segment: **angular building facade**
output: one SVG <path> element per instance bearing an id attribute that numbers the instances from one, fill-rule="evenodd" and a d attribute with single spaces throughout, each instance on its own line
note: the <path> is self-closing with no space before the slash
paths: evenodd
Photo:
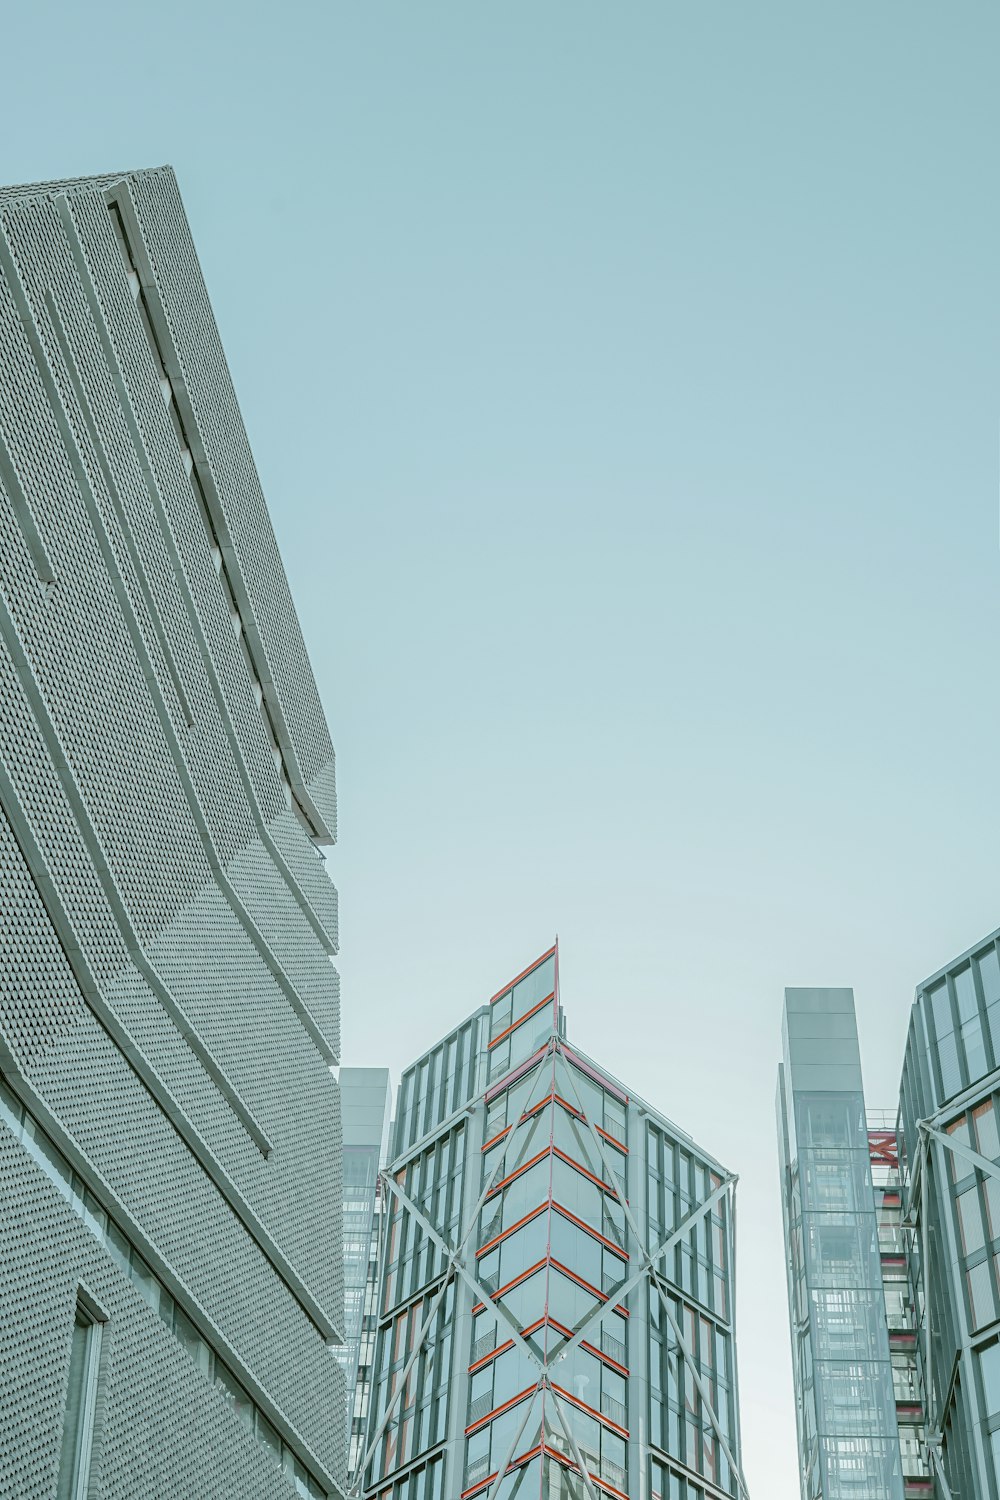
<path id="1" fill-rule="evenodd" d="M 734 1176 L 568 1040 L 559 997 L 557 951 L 552 948 L 404 1073 L 398 1095 L 391 1164 L 385 1176 L 387 1204 L 374 1378 L 361 1491 L 372 1500 L 539 1500 L 545 1496 L 571 1500 L 714 1500 L 746 1494 L 741 1472 L 734 1327 Z"/>
<path id="2" fill-rule="evenodd" d="M 838 1500 L 847 1495 L 876 1499 L 931 1496 L 948 1500 L 1000 1500 L 1000 1064 L 1000 931 L 961 955 L 917 988 L 910 1017 L 897 1114 L 864 1124 L 856 1025 L 851 991 L 786 991 L 785 1059 L 779 1077 L 779 1118 L 803 1500 Z M 842 1485 L 823 1453 L 844 1455 L 848 1474 L 864 1472 L 866 1489 Z M 872 1228 L 877 1236 L 880 1293 L 876 1296 Z M 891 1407 L 883 1373 L 887 1350 L 892 1380 Z M 812 1139 L 817 1116 L 822 1124 L 822 1140 Z"/>
<path id="3" fill-rule="evenodd" d="M 379 1171 L 386 1165 L 391 1121 L 391 1089 L 388 1069 L 350 1067 L 341 1069 L 339 1075 L 343 1141 L 343 1166 L 344 1347 L 337 1356 L 345 1376 L 349 1443 L 348 1476 L 353 1474 L 360 1457 L 370 1394 L 383 1204 Z"/>
<path id="4" fill-rule="evenodd" d="M 166 169 L 0 190 L 0 1090 L 0 1491 L 21 1500 L 175 1500 L 337 1495 L 343 1486 L 343 1380 L 327 1346 L 343 1342 L 339 1099 L 329 1066 L 338 1059 L 337 904 L 317 847 L 334 840 L 334 754 L 173 173 Z"/>
<path id="5" fill-rule="evenodd" d="M 939 1495 L 1000 1500 L 1000 968 L 997 932 L 918 986 L 912 1008 L 901 1085 L 899 1139 L 905 1203 L 915 1230 L 910 1272 L 912 1295 L 922 1314 L 918 1351 L 927 1398 L 927 1445 Z"/>

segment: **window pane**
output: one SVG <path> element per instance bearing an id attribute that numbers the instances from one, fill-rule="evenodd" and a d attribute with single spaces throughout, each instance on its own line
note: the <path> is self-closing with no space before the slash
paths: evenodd
<path id="1" fill-rule="evenodd" d="M 1000 960 L 995 949 L 981 956 L 978 962 L 980 976 L 987 1006 L 1000 1000 Z"/>
<path id="2" fill-rule="evenodd" d="M 934 1023 L 935 1034 L 939 1040 L 953 1031 L 954 1026 L 947 980 L 938 987 L 930 992 L 930 999 Z"/>
<path id="3" fill-rule="evenodd" d="M 979 1152 L 991 1160 L 1000 1157 L 1000 1137 L 998 1133 L 996 1116 L 992 1099 L 974 1110 L 974 1115 Z"/>
<path id="4" fill-rule="evenodd" d="M 995 1315 L 992 1288 L 992 1281 L 989 1260 L 969 1269 L 967 1276 L 973 1327 L 980 1328 L 992 1321 Z"/>
<path id="5" fill-rule="evenodd" d="M 974 1082 L 985 1075 L 988 1070 L 985 1045 L 980 1022 L 977 1017 L 962 1025 L 962 1039 L 966 1057 L 969 1081 Z"/>
<path id="6" fill-rule="evenodd" d="M 957 1202 L 964 1254 L 969 1255 L 982 1248 L 984 1241 L 984 1235 L 980 1212 L 978 1188 L 974 1187 L 959 1195 Z"/>
<path id="7" fill-rule="evenodd" d="M 979 1353 L 979 1362 L 984 1391 L 985 1409 L 988 1415 L 1000 1414 L 1000 1342 L 990 1345 Z"/>
<path id="8" fill-rule="evenodd" d="M 978 1009 L 974 983 L 971 968 L 966 968 L 954 976 L 955 995 L 958 1007 L 960 1022 L 966 1022 L 978 1014 Z"/>
<path id="9" fill-rule="evenodd" d="M 258 1409 L 256 1410 L 255 1434 L 259 1442 L 270 1451 L 276 1462 L 281 1462 L 281 1439 L 276 1430 Z"/>
<path id="10" fill-rule="evenodd" d="M 56 1494 L 58 1500 L 84 1500 L 87 1490 L 91 1454 L 100 1334 L 100 1327 L 78 1306 L 72 1332 L 66 1406 Z"/>

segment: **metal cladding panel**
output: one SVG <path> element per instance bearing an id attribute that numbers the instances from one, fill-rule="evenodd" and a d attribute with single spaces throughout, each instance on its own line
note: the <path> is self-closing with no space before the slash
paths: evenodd
<path id="1" fill-rule="evenodd" d="M 320 773 L 333 761 L 329 736 L 237 403 L 173 173 L 167 169 L 132 176 L 128 183 L 171 331 L 173 343 L 232 542 L 246 583 L 274 688 L 306 786 L 321 785 Z M 336 810 L 331 783 L 322 787 L 325 805 L 318 808 L 332 834 L 335 830 Z"/>
<path id="2" fill-rule="evenodd" d="M 231 1354 L 232 1365 L 264 1392 L 291 1444 L 301 1439 L 331 1493 L 345 1463 L 342 1377 L 325 1344 L 343 1325 L 339 1093 L 328 1069 L 339 1048 L 336 897 L 290 795 L 333 826 L 333 752 L 171 171 L 0 191 L 0 948 L 0 1071 L 25 1104 L 51 1114 L 75 1149 L 82 1182 L 104 1183 Z M 289 1483 L 168 1337 L 108 1260 L 0 1123 L 2 1221 L 17 1230 L 0 1248 L 0 1288 L 19 1303 L 0 1333 L 7 1346 L 0 1429 L 17 1451 L 19 1496 L 53 1494 L 55 1452 L 21 1440 L 47 1403 L 63 1401 L 75 1282 L 84 1273 L 110 1311 L 96 1456 L 105 1497 L 289 1494 Z M 106 194 L 126 196 L 156 269 L 156 286 L 176 345 L 154 328 Z M 213 473 L 231 547 L 228 564 L 219 561 L 198 472 Z M 180 372 L 192 410 L 184 427 L 164 368 Z M 47 1441 L 58 1439 L 61 1409 L 53 1407 Z M 239 567 L 242 593 L 229 587 L 227 567 Z M 27 1307 L 40 1311 L 26 1336 Z"/>
<path id="3" fill-rule="evenodd" d="M 66 1397 L 69 1338 L 78 1291 L 81 1285 L 108 1314 L 98 1385 L 99 1413 L 90 1493 L 130 1500 L 160 1500 L 164 1496 L 258 1497 L 262 1500 L 288 1500 L 290 1485 L 260 1446 L 249 1437 L 219 1391 L 212 1386 L 11 1136 L 0 1128 L 0 1217 L 4 1225 L 3 1275 L 0 1279 L 0 1464 L 4 1493 L 20 1500 L 50 1500 L 55 1491 Z"/>

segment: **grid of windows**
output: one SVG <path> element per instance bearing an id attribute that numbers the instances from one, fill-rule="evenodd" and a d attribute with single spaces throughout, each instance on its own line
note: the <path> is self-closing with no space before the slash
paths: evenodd
<path id="1" fill-rule="evenodd" d="M 481 1017 L 477 1014 L 457 1029 L 441 1044 L 403 1075 L 400 1085 L 395 1132 L 395 1146 L 397 1154 L 421 1140 L 476 1094 L 480 1061 L 480 1037 Z"/>
<path id="2" fill-rule="evenodd" d="M 926 1005 L 933 1041 L 932 1056 L 940 1101 L 944 1102 L 1000 1065 L 1000 959 L 994 942 L 966 963 L 947 974 L 926 991 Z"/>
<path id="3" fill-rule="evenodd" d="M 464 1175 L 466 1133 L 464 1125 L 460 1125 L 396 1173 L 396 1179 L 411 1200 L 433 1224 L 439 1227 L 446 1241 L 454 1244 L 461 1215 Z M 444 1272 L 447 1258 L 445 1252 L 429 1237 L 416 1217 L 394 1199 L 388 1210 L 382 1304 L 383 1312 L 414 1295 Z"/>
<path id="4" fill-rule="evenodd" d="M 720 1186 L 721 1180 L 703 1161 L 652 1123 L 647 1121 L 646 1136 L 648 1248 L 653 1253 L 684 1217 Z M 728 1317 L 727 1292 L 729 1269 L 727 1253 L 727 1206 L 723 1198 L 709 1216 L 703 1217 L 672 1249 L 672 1280 L 689 1296 L 724 1320 Z"/>
<path id="5" fill-rule="evenodd" d="M 731 1440 L 734 1397 L 730 1330 L 673 1295 L 662 1298 L 656 1287 L 648 1288 L 650 1340 L 650 1438 L 654 1446 L 670 1454 L 709 1483 L 729 1492 L 733 1486 L 728 1461 L 689 1364 L 681 1357 L 673 1325 L 679 1327 L 727 1441 Z"/>
<path id="6" fill-rule="evenodd" d="M 411 1463 L 444 1440 L 447 1432 L 448 1396 L 456 1290 L 453 1283 L 448 1286 L 429 1327 L 424 1331 L 438 1288 L 432 1285 L 425 1295 L 397 1309 L 380 1329 L 376 1376 L 373 1384 L 372 1409 L 380 1417 L 388 1410 L 407 1366 L 406 1385 L 373 1455 L 372 1472 L 379 1477 Z"/>
<path id="7" fill-rule="evenodd" d="M 739 1493 L 735 1361 L 731 1314 L 730 1178 L 690 1142 L 567 1042 L 558 1003 L 557 956 L 553 950 L 523 973 L 403 1077 L 386 1210 L 387 1241 L 368 1441 L 373 1447 L 363 1492 L 368 1500 L 423 1497 L 419 1478 L 439 1450 L 450 1500 L 583 1499 L 594 1492 L 620 1500 L 646 1489 L 645 1467 L 652 1440 L 663 1464 L 692 1488 L 675 1492 L 687 1500 L 717 1500 Z M 683 1334 L 675 1341 L 645 1261 L 688 1215 L 695 1219 L 655 1261 L 657 1281 Z M 638 1350 L 658 1395 L 630 1376 L 630 1350 Z M 435 1236 L 460 1250 L 471 1284 L 456 1274 Z M 478 1078 L 479 1093 L 456 1115 L 456 1100 L 470 1077 Z M 479 1057 L 462 1054 L 463 1038 L 478 1037 Z M 438 1291 L 446 1298 L 424 1333 Z"/>
<path id="8" fill-rule="evenodd" d="M 444 1456 L 439 1456 L 416 1468 L 394 1482 L 379 1489 L 373 1500 L 447 1500 L 444 1487 L 446 1470 Z"/>
<path id="9" fill-rule="evenodd" d="M 958 1250 L 962 1260 L 969 1325 L 973 1332 L 987 1328 L 1000 1314 L 1000 1179 L 984 1173 L 957 1153 L 948 1152 L 948 1172 L 955 1217 Z M 995 1094 L 980 1101 L 946 1125 L 946 1133 L 958 1142 L 990 1160 L 1000 1161 L 1000 1142 L 998 1138 L 997 1111 L 1000 1095 Z"/>

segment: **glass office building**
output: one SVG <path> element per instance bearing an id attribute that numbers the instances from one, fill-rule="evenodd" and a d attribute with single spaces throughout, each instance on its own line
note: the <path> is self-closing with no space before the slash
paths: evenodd
<path id="1" fill-rule="evenodd" d="M 846 989 L 790 989 L 785 991 L 782 1062 L 779 1068 L 778 1107 L 788 1287 L 796 1392 L 802 1500 L 848 1500 L 903 1500 L 903 1487 L 866 1117 L 852 990 Z"/>
<path id="2" fill-rule="evenodd" d="M 391 1092 L 389 1072 L 385 1069 L 345 1067 L 339 1071 L 343 1136 L 344 1347 L 336 1353 L 345 1377 L 349 1435 L 348 1474 L 352 1474 L 360 1455 L 360 1444 L 367 1412 L 371 1372 L 382 1201 L 379 1174 L 386 1161 L 391 1119 Z"/>
<path id="3" fill-rule="evenodd" d="M 901 1087 L 900 1142 L 906 1201 L 917 1232 L 910 1274 L 914 1299 L 921 1309 L 922 1327 L 918 1348 L 927 1396 L 927 1444 L 940 1495 L 1000 1498 L 1000 1153 L 1000 960 L 995 933 L 919 986 L 912 1008 Z"/>
<path id="4" fill-rule="evenodd" d="M 746 1494 L 741 1474 L 734 1329 L 733 1175 L 568 1040 L 558 992 L 558 952 L 552 948 L 402 1075 L 387 1184 L 386 1233 L 362 1493 L 373 1500 L 501 1500 L 560 1497 L 564 1500 L 713 1500 Z"/>
<path id="5" fill-rule="evenodd" d="M 883 1500 L 931 1495 L 946 1500 L 1000 1500 L 1000 1037 L 1000 933 L 994 933 L 918 986 L 911 1010 L 897 1115 L 865 1121 L 852 993 L 847 990 L 786 990 L 784 1060 L 779 1073 L 779 1130 L 803 1500 Z M 892 1397 L 883 1372 L 888 1358 Z"/>

